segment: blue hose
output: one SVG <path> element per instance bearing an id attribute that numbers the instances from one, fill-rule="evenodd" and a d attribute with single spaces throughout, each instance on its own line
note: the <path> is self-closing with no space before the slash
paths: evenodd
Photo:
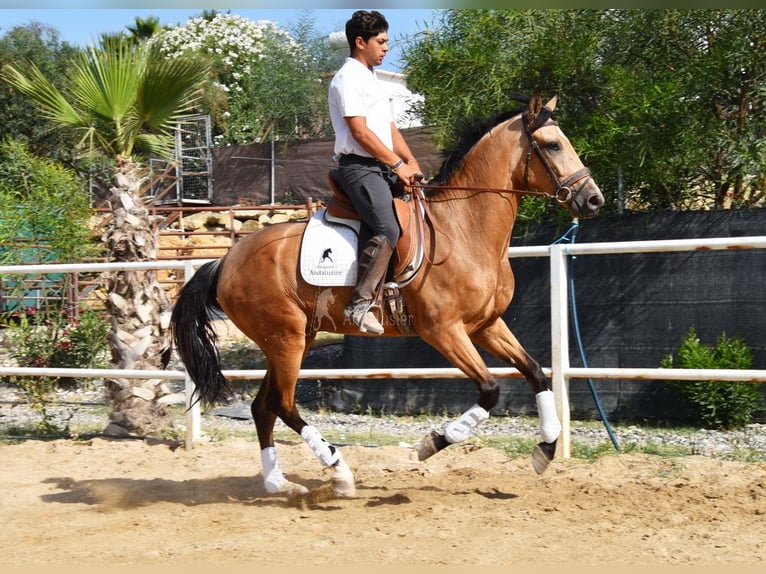
<path id="1" fill-rule="evenodd" d="M 568 271 L 569 281 L 570 301 L 573 326 L 579 353 L 583 368 L 588 368 L 588 364 L 581 336 L 576 301 L 576 294 L 574 276 L 574 261 L 577 256 L 569 256 L 569 267 Z M 588 378 L 587 380 L 591 394 L 593 398 L 602 421 L 613 445 L 616 451 L 621 451 L 620 446 L 606 415 L 592 379 Z M 575 218 L 572 224 L 569 228 L 554 244 L 561 243 L 565 241 L 574 244 L 579 226 L 579 221 Z"/>

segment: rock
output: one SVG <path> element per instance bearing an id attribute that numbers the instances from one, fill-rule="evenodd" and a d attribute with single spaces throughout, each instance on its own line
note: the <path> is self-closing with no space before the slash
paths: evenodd
<path id="1" fill-rule="evenodd" d="M 123 427 L 114 423 L 109 423 L 103 432 L 105 436 L 122 438 L 129 437 L 130 435 L 129 431 Z"/>
<path id="2" fill-rule="evenodd" d="M 240 231 L 243 233 L 250 233 L 264 227 L 263 223 L 257 220 L 253 219 L 248 219 L 250 220 L 245 221 Z"/>
<path id="3" fill-rule="evenodd" d="M 176 392 L 178 393 L 169 394 L 164 396 L 157 400 L 158 405 L 162 405 L 185 404 L 186 398 L 184 392 Z"/>
<path id="4" fill-rule="evenodd" d="M 192 231 L 204 229 L 209 225 L 209 221 L 217 221 L 217 219 L 213 219 L 214 214 L 211 212 L 204 211 L 183 218 L 182 222 L 183 224 L 183 229 L 187 231 Z"/>
<path id="5" fill-rule="evenodd" d="M 270 218 L 269 223 L 272 224 L 282 223 L 290 221 L 290 217 L 288 214 L 282 213 L 276 213 Z"/>
<path id="6" fill-rule="evenodd" d="M 304 221 L 309 219 L 309 212 L 305 209 L 295 209 L 297 210 L 292 210 L 287 214 L 291 221 Z"/>

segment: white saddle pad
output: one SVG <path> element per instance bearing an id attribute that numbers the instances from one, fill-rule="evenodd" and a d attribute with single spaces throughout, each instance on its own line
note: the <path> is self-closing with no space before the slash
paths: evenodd
<path id="1" fill-rule="evenodd" d="M 357 253 L 358 239 L 357 232 L 349 226 L 328 221 L 325 217 L 325 210 L 318 210 L 309 221 L 302 240 L 300 259 L 300 271 L 303 278 L 307 283 L 318 286 L 355 286 L 357 277 Z"/>

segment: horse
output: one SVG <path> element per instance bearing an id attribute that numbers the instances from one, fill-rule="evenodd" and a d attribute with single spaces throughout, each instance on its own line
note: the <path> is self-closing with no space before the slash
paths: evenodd
<path id="1" fill-rule="evenodd" d="M 489 415 L 499 398 L 499 387 L 477 349 L 477 345 L 519 370 L 535 394 L 541 440 L 531 455 L 534 469 L 541 474 L 552 460 L 561 428 L 550 387 L 539 364 L 528 354 L 501 318 L 514 293 L 514 278 L 507 253 L 521 195 L 538 194 L 553 199 L 577 218 L 593 217 L 605 203 L 602 192 L 553 117 L 557 95 L 544 105 L 538 93 L 522 108 L 492 117 L 479 129 L 466 132 L 430 181 L 422 180 L 409 190 L 421 199 L 427 224 L 422 226 L 425 257 L 418 272 L 400 290 L 401 301 L 408 314 L 408 327 L 472 380 L 478 388 L 478 401 L 454 420 L 425 436 L 417 451 L 421 462 L 452 444 L 466 440 Z M 210 406 L 231 391 L 221 371 L 216 335 L 211 323 L 214 312 L 222 312 L 265 354 L 266 372 L 251 407 L 260 447 L 264 487 L 268 493 L 294 496 L 308 493 L 307 487 L 287 480 L 280 465 L 272 433 L 277 416 L 306 442 L 324 468 L 332 469 L 331 485 L 337 497 L 355 497 L 355 479 L 340 450 L 300 417 L 294 397 L 301 364 L 319 331 L 365 336 L 342 314 L 353 287 L 322 288 L 308 283 L 301 275 L 298 262 L 306 222 L 288 222 L 265 227 L 236 242 L 222 258 L 203 264 L 180 292 L 170 317 L 172 341 L 195 387 L 194 399 Z M 402 331 L 394 320 L 383 316 L 384 336 L 402 336 Z"/>

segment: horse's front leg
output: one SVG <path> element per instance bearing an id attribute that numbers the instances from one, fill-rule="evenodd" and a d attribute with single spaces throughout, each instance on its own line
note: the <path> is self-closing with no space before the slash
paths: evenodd
<path id="1" fill-rule="evenodd" d="M 555 406 L 554 394 L 550 388 L 539 364 L 526 352 L 501 318 L 497 318 L 490 326 L 476 333 L 472 337 L 473 341 L 484 348 L 494 356 L 509 363 L 520 371 L 530 385 L 534 393 L 540 422 L 540 431 L 542 442 L 537 445 L 534 451 L 532 460 L 535 471 L 539 474 L 544 472 L 554 457 L 557 439 L 560 435 L 562 428 Z"/>
<path id="2" fill-rule="evenodd" d="M 443 356 L 473 380 L 479 389 L 479 400 L 459 417 L 445 425 L 442 432 L 433 431 L 422 440 L 418 452 L 418 458 L 422 461 L 450 445 L 464 441 L 473 433 L 480 424 L 489 418 L 489 411 L 497 404 L 499 396 L 499 387 L 490 374 L 483 360 L 465 332 L 457 329 L 442 333 L 435 339 L 426 339 L 428 343 L 435 347 Z"/>

